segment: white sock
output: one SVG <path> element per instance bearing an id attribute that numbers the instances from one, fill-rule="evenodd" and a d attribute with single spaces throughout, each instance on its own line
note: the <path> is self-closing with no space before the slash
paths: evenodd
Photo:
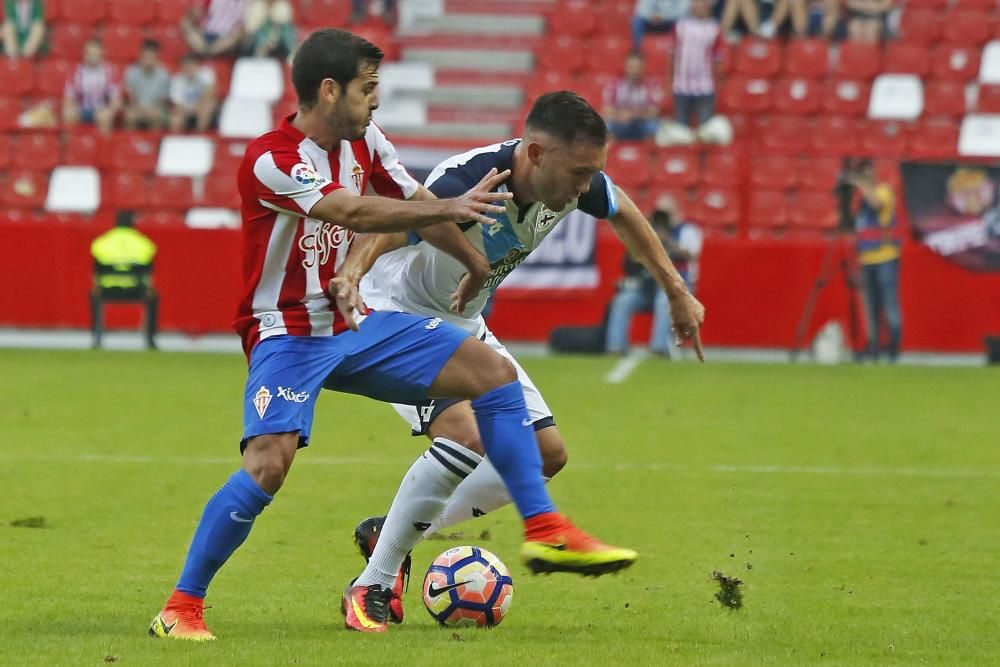
<path id="1" fill-rule="evenodd" d="M 441 512 L 449 498 L 462 481 L 470 475 L 481 461 L 481 457 L 457 443 L 444 438 L 435 438 L 430 448 L 415 461 L 404 478 L 390 508 L 369 563 L 354 585 L 380 584 L 389 588 L 393 585 L 405 557 Z"/>
<path id="2" fill-rule="evenodd" d="M 452 494 L 445 508 L 424 533 L 423 537 L 439 532 L 442 528 L 460 523 L 496 510 L 512 502 L 511 497 L 502 479 L 487 457 L 484 457 L 474 471 L 461 482 Z M 545 477 L 546 482 L 550 478 Z"/>

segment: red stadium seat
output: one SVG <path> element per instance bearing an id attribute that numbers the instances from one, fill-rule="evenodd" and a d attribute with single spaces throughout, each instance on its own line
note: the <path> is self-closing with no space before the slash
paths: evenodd
<path id="1" fill-rule="evenodd" d="M 217 145 L 214 154 L 212 166 L 212 173 L 228 175 L 230 177 L 235 178 L 249 142 L 246 140 L 222 140 Z"/>
<path id="2" fill-rule="evenodd" d="M 902 14 L 900 24 L 901 39 L 906 43 L 927 46 L 931 46 L 939 41 L 943 32 L 943 25 L 947 16 L 942 12 L 926 9 L 914 9 L 906 8 Z"/>
<path id="3" fill-rule="evenodd" d="M 689 211 L 685 211 L 685 216 L 701 225 L 711 228 L 734 228 L 739 222 L 739 196 L 736 190 L 716 187 L 703 187 L 696 194 Z"/>
<path id="4" fill-rule="evenodd" d="M 959 10 L 971 10 L 983 12 L 989 12 L 996 11 L 997 7 L 997 0 L 954 0 L 953 6 Z"/>
<path id="5" fill-rule="evenodd" d="M 884 73 L 911 74 L 923 77 L 930 71 L 930 58 L 929 51 L 926 46 L 907 43 L 889 43 L 886 47 L 884 56 L 883 69 Z"/>
<path id="6" fill-rule="evenodd" d="M 645 36 L 642 43 L 642 53 L 648 69 L 654 71 L 661 71 L 669 65 L 674 41 L 669 35 L 663 35 L 652 33 Z"/>
<path id="7" fill-rule="evenodd" d="M 819 39 L 796 39 L 789 41 L 785 51 L 784 64 L 784 71 L 790 75 L 803 77 L 820 78 L 826 75 L 829 65 L 829 44 L 827 40 Z"/>
<path id="8" fill-rule="evenodd" d="M 924 100 L 923 117 L 940 117 L 944 116 L 954 118 L 962 115 L 966 112 L 965 85 L 956 81 L 946 80 L 935 80 L 924 83 Z"/>
<path id="9" fill-rule="evenodd" d="M 220 207 L 232 209 L 240 209 L 240 197 L 237 185 L 237 179 L 229 175 L 215 175 L 204 180 L 204 193 L 202 205 L 207 206 Z"/>
<path id="10" fill-rule="evenodd" d="M 810 230 L 820 232 L 826 232 L 835 230 L 839 223 L 836 200 L 832 193 L 806 192 L 799 192 L 794 195 L 789 204 L 789 215 L 790 231 L 799 230 Z"/>
<path id="11" fill-rule="evenodd" d="M 907 0 L 906 5 L 907 10 L 916 8 L 921 9 L 927 9 L 942 10 L 947 8 L 950 0 Z"/>
<path id="12" fill-rule="evenodd" d="M 361 37 L 378 46 L 384 52 L 386 61 L 394 61 L 399 60 L 400 54 L 400 48 L 391 29 L 380 21 L 375 23 L 369 22 L 358 25 L 351 26 L 351 31 Z"/>
<path id="13" fill-rule="evenodd" d="M 561 11 L 557 14 L 558 28 L 562 33 L 579 38 L 586 38 L 597 31 L 597 16 L 588 0 L 571 0 L 563 5 Z"/>
<path id="14" fill-rule="evenodd" d="M 108 11 L 109 25 L 121 25 L 144 26 L 154 23 L 157 17 L 157 4 L 152 0 L 109 0 Z"/>
<path id="15" fill-rule="evenodd" d="M 6 132 L 9 131 L 20 130 L 19 123 L 19 116 L 22 111 L 22 107 L 20 98 L 8 97 L 0 97 L 0 131 Z M 9 157 L 11 140 L 6 137 L 0 137 L 0 144 L 3 144 L 3 149 Z"/>
<path id="16" fill-rule="evenodd" d="M 809 139 L 813 152 L 818 155 L 835 156 L 839 157 L 859 154 L 859 131 L 865 127 L 866 123 L 855 118 L 840 116 L 820 116 L 817 120 L 814 132 L 810 134 Z"/>
<path id="17" fill-rule="evenodd" d="M 558 37 L 540 47 L 536 53 L 536 71 L 548 72 L 553 71 L 563 72 L 574 75 L 583 70 L 585 62 L 585 50 L 578 39 L 567 35 L 559 35 Z"/>
<path id="18" fill-rule="evenodd" d="M 298 15 L 297 19 L 304 25 L 310 28 L 329 27 L 343 27 L 347 25 L 350 17 L 350 3 L 343 2 L 343 0 L 300 0 L 297 4 Z"/>
<path id="19" fill-rule="evenodd" d="M 910 142 L 908 157 L 915 159 L 938 160 L 948 160 L 957 157 L 957 149 L 960 128 L 954 121 L 938 121 L 932 120 L 915 127 L 910 134 Z"/>
<path id="20" fill-rule="evenodd" d="M 655 158 L 652 177 L 654 187 L 669 189 L 684 189 L 689 188 L 697 184 L 699 180 L 699 170 L 697 157 L 693 154 L 676 151 L 670 151 Z"/>
<path id="21" fill-rule="evenodd" d="M 106 4 L 105 0 L 62 0 L 60 8 L 60 15 L 63 23 L 93 27 L 103 22 L 106 16 Z"/>
<path id="22" fill-rule="evenodd" d="M 869 156 L 884 157 L 900 157 L 904 155 L 907 148 L 909 135 L 906 128 L 902 123 L 895 121 L 870 122 L 861 134 L 860 148 L 862 153 Z"/>
<path id="23" fill-rule="evenodd" d="M 44 204 L 47 193 L 49 174 L 36 171 L 13 170 L 8 172 L 0 188 L 0 202 L 6 207 L 17 209 L 34 209 L 41 208 Z"/>
<path id="24" fill-rule="evenodd" d="M 150 36 L 158 42 L 160 46 L 160 55 L 162 60 L 167 63 L 175 64 L 190 50 L 185 41 L 181 31 L 177 25 L 171 24 L 157 26 L 151 29 Z"/>
<path id="25" fill-rule="evenodd" d="M 822 95 L 819 83 L 811 78 L 796 77 L 778 80 L 774 88 L 774 105 L 776 109 L 780 109 L 783 113 L 794 114 L 815 114 L 819 109 Z"/>
<path id="26" fill-rule="evenodd" d="M 140 28 L 129 24 L 118 24 L 105 27 L 102 36 L 106 59 L 111 62 L 124 65 L 133 63 L 137 60 L 142 42 L 144 38 L 143 33 Z"/>
<path id="27" fill-rule="evenodd" d="M 978 94 L 976 102 L 976 111 L 982 113 L 996 113 L 1000 112 L 1000 84 L 980 84 L 978 90 Z"/>
<path id="28" fill-rule="evenodd" d="M 73 62 L 48 58 L 40 61 L 37 66 L 36 73 L 35 87 L 38 94 L 47 97 L 57 97 L 61 98 L 64 94 L 67 82 L 69 78 L 75 70 L 76 66 Z"/>
<path id="29" fill-rule="evenodd" d="M 868 108 L 870 87 L 866 82 L 858 80 L 842 79 L 830 79 L 826 84 L 823 92 L 822 107 L 826 112 L 837 114 L 861 115 L 866 113 Z"/>
<path id="30" fill-rule="evenodd" d="M 757 118 L 753 125 L 754 135 L 757 139 L 760 149 L 765 151 L 769 154 L 788 155 L 799 154 L 808 151 L 808 137 L 812 130 L 807 119 L 801 116 L 771 116 Z"/>
<path id="31" fill-rule="evenodd" d="M 101 181 L 102 189 L 101 197 L 102 207 L 110 209 L 143 209 L 149 206 L 149 179 L 146 174 L 129 170 L 105 173 Z"/>
<path id="32" fill-rule="evenodd" d="M 155 22 L 164 25 L 177 25 L 192 6 L 194 4 L 189 0 L 155 0 L 156 8 L 156 18 Z M 342 6 L 347 4 L 339 1 L 335 3 Z M 319 0 L 312 0 L 313 4 Z"/>
<path id="33" fill-rule="evenodd" d="M 597 14 L 599 28 L 603 33 L 628 34 L 635 7 L 635 3 L 629 0 L 607 0 L 594 8 Z"/>
<path id="34" fill-rule="evenodd" d="M 737 49 L 734 65 L 734 73 L 750 78 L 763 78 L 775 76 L 781 70 L 781 50 L 780 43 L 776 40 L 766 40 L 751 38 L 747 38 L 741 41 Z"/>
<path id="35" fill-rule="evenodd" d="M 93 27 L 74 24 L 61 23 L 53 28 L 49 39 L 50 44 L 49 53 L 50 57 L 78 62 L 82 60 L 83 48 L 86 41 L 93 35 Z"/>
<path id="36" fill-rule="evenodd" d="M 809 157 L 801 160 L 798 166 L 798 183 L 800 191 L 807 191 L 821 193 L 825 195 L 829 195 L 837 183 L 842 171 L 842 159 L 837 157 Z"/>
<path id="37" fill-rule="evenodd" d="M 990 40 L 993 32 L 993 22 L 990 15 L 984 11 L 962 10 L 956 10 L 949 14 L 944 24 L 943 36 L 945 41 L 961 43 L 972 46 L 979 46 Z"/>
<path id="38" fill-rule="evenodd" d="M 625 60 L 631 49 L 631 44 L 628 38 L 609 35 L 602 40 L 599 48 L 588 49 L 585 55 L 587 66 L 586 72 L 590 74 L 597 73 L 606 73 L 618 76 L 623 72 Z"/>
<path id="39" fill-rule="evenodd" d="M 721 152 L 706 154 L 702 174 L 702 182 L 705 187 L 714 188 L 731 189 L 737 187 L 740 177 L 740 161 L 737 155 L 731 152 Z"/>
<path id="40" fill-rule="evenodd" d="M 12 164 L 14 168 L 33 171 L 47 171 L 52 169 L 60 163 L 60 148 L 58 140 L 53 133 L 18 133 L 12 152 Z"/>
<path id="41" fill-rule="evenodd" d="M 980 48 L 960 44 L 943 44 L 934 48 L 931 59 L 932 74 L 936 77 L 964 81 L 974 78 L 978 75 L 980 63 Z"/>
<path id="42" fill-rule="evenodd" d="M 568 73 L 561 71 L 542 71 L 537 73 L 528 83 L 525 87 L 524 94 L 525 101 L 530 103 L 546 92 L 557 90 L 575 90 L 577 87 L 577 79 Z"/>
<path id="43" fill-rule="evenodd" d="M 857 79 L 869 81 L 882 71 L 880 50 L 877 45 L 864 43 L 846 41 L 841 44 L 837 64 L 833 71 L 836 76 L 853 79 Z"/>
<path id="44" fill-rule="evenodd" d="M 788 157 L 774 155 L 772 156 L 758 156 L 751 158 L 750 167 L 750 182 L 753 188 L 765 190 L 789 190 L 794 188 L 798 183 L 797 170 L 797 160 Z"/>
<path id="45" fill-rule="evenodd" d="M 136 173 L 148 173 L 154 170 L 158 155 L 160 137 L 154 134 L 121 132 L 116 134 L 110 146 L 105 163 L 107 167 L 120 171 L 132 171 Z"/>
<path id="46" fill-rule="evenodd" d="M 747 79 L 739 77 L 732 77 L 726 81 L 722 88 L 719 101 L 720 111 L 727 113 L 739 112 L 749 114 L 758 114 L 769 110 L 772 105 L 771 82 L 763 78 Z"/>
<path id="47" fill-rule="evenodd" d="M 62 163 L 69 165 L 96 165 L 100 164 L 102 154 L 104 153 L 106 141 L 115 141 L 114 137 L 105 141 L 98 133 L 76 130 L 67 134 L 65 143 L 63 146 Z"/>
<path id="48" fill-rule="evenodd" d="M 7 137 L 3 137 L 0 141 L 0 170 L 6 170 L 10 163 L 11 143 Z M 0 98 L 0 109 L 2 106 L 8 98 Z"/>
<path id="49" fill-rule="evenodd" d="M 753 227 L 773 230 L 785 227 L 788 223 L 788 212 L 787 199 L 785 193 L 780 191 L 773 191 L 759 190 L 751 193 L 748 215 L 748 222 Z"/>
<path id="50" fill-rule="evenodd" d="M 629 191 L 645 188 L 651 179 L 649 144 L 641 143 L 616 143 L 610 150 L 605 171 L 609 174 L 614 182 Z"/>
<path id="51" fill-rule="evenodd" d="M 3 58 L 0 62 L 0 94 L 12 96 L 23 96 L 28 94 L 34 89 L 34 66 L 31 60 L 19 58 L 15 59 Z"/>
<path id="52" fill-rule="evenodd" d="M 216 81 L 216 93 L 219 99 L 224 99 L 229 90 L 231 82 L 234 63 L 231 59 L 223 58 L 214 58 L 216 59 L 207 60 L 202 63 L 205 66 L 211 67 L 215 75 Z"/>
<path id="53" fill-rule="evenodd" d="M 151 211 L 147 210 L 137 214 L 135 218 L 135 226 L 140 229 L 147 229 L 153 227 L 183 227 L 185 223 L 183 215 L 177 211 Z"/>
<path id="54" fill-rule="evenodd" d="M 192 191 L 192 180 L 188 177 L 168 177 L 160 176 L 154 178 L 149 197 L 149 206 L 160 209 L 182 210 L 190 208 L 196 204 Z"/>

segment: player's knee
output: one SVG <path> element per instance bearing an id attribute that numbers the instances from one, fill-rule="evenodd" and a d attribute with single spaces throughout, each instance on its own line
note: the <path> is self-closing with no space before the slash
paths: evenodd
<path id="1" fill-rule="evenodd" d="M 294 449 L 297 445 L 297 434 L 278 434 L 254 437 L 247 445 L 244 455 L 244 467 L 260 488 L 270 495 L 274 495 L 282 486 L 294 456 Z M 294 443 L 290 443 L 292 438 L 296 439 Z"/>
<path id="2" fill-rule="evenodd" d="M 555 446 L 543 447 L 541 451 L 543 462 L 543 475 L 549 478 L 553 477 L 561 471 L 565 466 L 568 460 L 568 455 L 564 445 L 561 441 Z"/>
<path id="3" fill-rule="evenodd" d="M 517 372 L 512 362 L 506 358 L 497 354 L 495 359 L 491 371 L 495 387 L 506 385 L 518 380 Z"/>

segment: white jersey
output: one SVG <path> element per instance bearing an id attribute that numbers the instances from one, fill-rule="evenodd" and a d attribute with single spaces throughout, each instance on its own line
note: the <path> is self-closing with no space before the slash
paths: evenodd
<path id="1" fill-rule="evenodd" d="M 368 306 L 377 310 L 403 311 L 442 318 L 473 333 L 479 331 L 482 324 L 481 312 L 490 294 L 542 241 L 565 216 L 577 209 L 599 218 L 607 218 L 617 213 L 618 205 L 613 184 L 602 171 L 595 175 L 588 193 L 572 201 L 561 211 L 552 211 L 537 201 L 521 208 L 511 201 L 505 201 L 506 213 L 488 215 L 496 221 L 489 226 L 471 222 L 460 225 L 470 242 L 487 257 L 491 270 L 483 291 L 468 304 L 463 315 L 450 312 L 451 296 L 467 271 L 460 262 L 411 234 L 412 245 L 384 254 L 361 282 L 361 295 Z M 447 159 L 435 168 L 427 178 L 426 185 L 439 198 L 459 196 L 474 186 L 494 167 L 499 171 L 512 168 L 514 150 L 521 140 L 514 140 L 479 148 Z M 498 191 L 506 191 L 507 185 L 500 185 Z"/>

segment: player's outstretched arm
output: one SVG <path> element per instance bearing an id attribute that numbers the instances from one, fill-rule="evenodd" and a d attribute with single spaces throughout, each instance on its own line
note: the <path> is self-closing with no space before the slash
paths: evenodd
<path id="1" fill-rule="evenodd" d="M 705 361 L 700 336 L 700 329 L 704 321 L 705 307 L 692 295 L 671 261 L 650 223 L 622 189 L 615 186 L 619 207 L 618 212 L 609 219 L 617 236 L 621 239 L 628 250 L 650 273 L 667 294 L 670 303 L 671 317 L 675 334 L 679 340 L 690 340 L 700 361 Z"/>
<path id="2" fill-rule="evenodd" d="M 509 170 L 499 173 L 494 168 L 475 186 L 460 197 L 426 201 L 406 201 L 377 196 L 357 196 L 341 188 L 328 193 L 308 211 L 310 217 L 361 233 L 406 231 L 444 222 L 465 222 L 470 220 L 486 224 L 493 222 L 485 213 L 504 213 L 504 206 L 492 203 L 512 198 L 512 194 L 492 191 L 510 174 Z"/>

